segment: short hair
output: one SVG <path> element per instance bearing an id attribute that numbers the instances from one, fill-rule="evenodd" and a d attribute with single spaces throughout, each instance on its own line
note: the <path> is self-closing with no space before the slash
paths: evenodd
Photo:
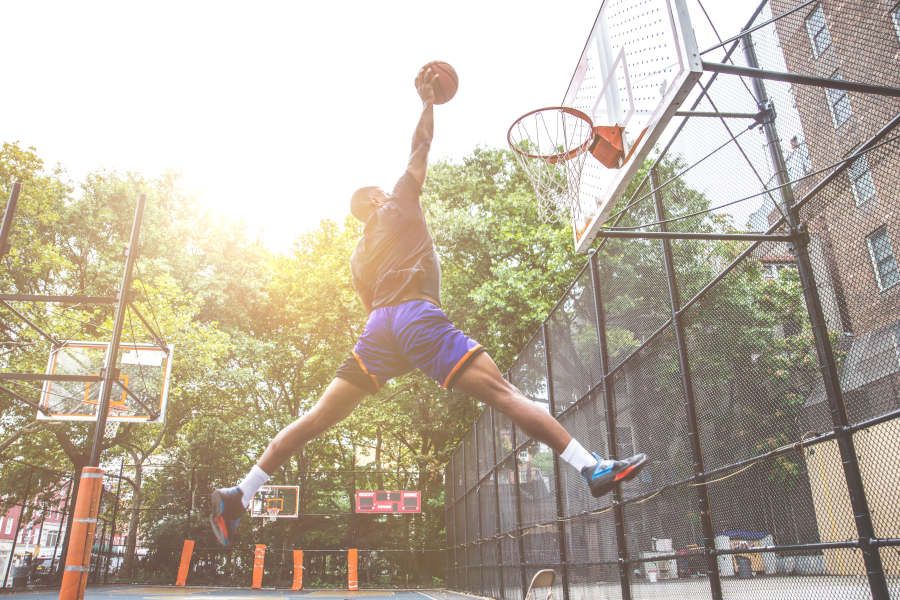
<path id="1" fill-rule="evenodd" d="M 351 198 L 351 203 L 350 210 L 352 215 L 361 221 L 365 222 L 371 214 L 370 199 L 371 193 L 379 188 L 376 186 L 367 186 L 358 189 L 353 194 Z"/>

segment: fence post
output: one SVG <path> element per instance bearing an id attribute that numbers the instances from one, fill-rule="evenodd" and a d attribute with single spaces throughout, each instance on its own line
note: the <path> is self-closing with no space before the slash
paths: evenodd
<path id="1" fill-rule="evenodd" d="M 616 424 L 615 385 L 609 373 L 610 369 L 606 331 L 606 315 L 601 293 L 598 261 L 600 257 L 592 250 L 589 256 L 592 289 L 596 318 L 603 395 L 608 434 L 608 458 L 618 459 Z M 615 524 L 618 562 L 622 600 L 631 600 L 631 572 L 626 539 L 624 507 L 622 503 L 621 486 L 616 486 L 613 491 L 614 520 Z"/>
<path id="2" fill-rule="evenodd" d="M 476 507 L 478 518 L 478 534 L 479 538 L 476 544 L 480 558 L 478 571 L 479 577 L 479 594 L 485 596 L 484 569 L 484 562 L 483 545 L 481 542 L 484 538 L 483 522 L 481 506 L 480 482 L 480 439 L 478 422 L 480 418 L 475 421 L 472 431 L 474 444 L 474 476 L 476 483 L 473 496 L 476 501 Z M 476 408 L 478 403 L 473 400 Z"/>
<path id="3" fill-rule="evenodd" d="M 501 534 L 501 508 L 499 496 L 499 481 L 498 472 L 500 461 L 496 442 L 497 438 L 496 433 L 495 412 L 492 407 L 487 407 L 490 417 L 491 442 L 493 451 L 494 463 L 492 466 L 495 492 L 496 528 L 495 534 Z M 498 537 L 497 548 L 499 579 L 499 589 L 501 598 L 505 598 L 504 574 L 503 567 L 504 567 L 502 543 Z"/>
<path id="4" fill-rule="evenodd" d="M 852 434 L 848 428 L 849 422 L 836 364 L 808 250 L 808 231 L 805 224 L 800 222 L 784 159 L 780 147 L 773 117 L 762 122 L 770 156 L 785 208 L 785 216 L 794 240 L 790 245 L 797 264 L 798 274 L 805 300 L 826 395 L 828 401 L 837 442 L 858 534 L 858 539 L 873 600 L 887 600 L 890 596 L 879 551 L 870 541 L 876 537 L 860 470 Z M 757 78 L 751 78 L 757 103 L 761 109 L 767 107 L 770 103 L 763 81 Z M 742 39 L 745 56 L 750 67 L 760 68 L 749 32 Z"/>
<path id="5" fill-rule="evenodd" d="M 465 589 L 471 592 L 469 570 L 469 549 L 470 543 L 469 534 L 468 511 L 467 461 L 466 454 L 466 441 L 463 439 L 461 456 L 462 462 L 462 486 L 463 490 L 462 503 L 465 516 L 463 520 L 464 534 L 464 539 L 463 550 L 465 559 L 464 570 Z"/>
<path id="6" fill-rule="evenodd" d="M 663 239 L 661 242 L 672 316 L 672 322 L 678 354 L 679 366 L 689 430 L 689 439 L 692 453 L 696 494 L 699 506 L 704 542 L 704 550 L 710 582 L 711 593 L 713 600 L 722 600 L 723 594 L 715 551 L 715 538 L 711 515 L 706 479 L 695 393 L 683 328 L 683 321 L 680 313 L 681 301 L 675 273 L 671 245 L 669 239 Z M 650 172 L 650 177 L 657 221 L 665 219 L 657 172 L 654 166 Z M 666 231 L 665 224 L 660 224 L 660 231 Z"/>
<path id="7" fill-rule="evenodd" d="M 120 498 L 121 486 L 124 467 L 124 456 L 120 462 L 120 468 L 116 491 L 111 523 L 111 532 L 109 546 L 106 557 L 106 568 L 104 573 L 103 584 L 107 583 L 110 570 L 109 565 L 112 561 L 116 532 L 116 523 Z"/>
<path id="8" fill-rule="evenodd" d="M 562 479 L 560 471 L 560 458 L 558 453 L 554 451 L 553 456 L 554 480 L 555 485 L 556 515 L 558 527 L 558 540 L 560 563 L 562 574 L 563 600 L 569 600 L 570 594 L 567 549 L 567 540 L 564 521 L 565 515 L 562 487 Z M 547 392 L 550 414 L 555 418 L 557 414 L 554 392 L 552 366 L 550 358 L 550 351 L 547 320 L 542 323 L 542 338 L 545 356 L 545 366 L 547 381 Z"/>
<path id="9" fill-rule="evenodd" d="M 522 593 L 524 594 L 527 589 L 527 569 L 524 543 L 524 539 L 522 531 L 523 525 L 523 518 L 520 487 L 521 485 L 519 471 L 518 446 L 518 437 L 515 424 L 512 428 L 513 465 L 514 469 L 514 484 L 516 508 L 516 534 L 519 550 L 520 577 Z M 506 380 L 511 381 L 509 374 L 507 372 Z"/>

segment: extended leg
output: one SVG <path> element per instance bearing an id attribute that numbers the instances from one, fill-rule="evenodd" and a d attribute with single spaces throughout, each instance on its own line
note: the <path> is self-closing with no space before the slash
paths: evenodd
<path id="1" fill-rule="evenodd" d="M 523 395 L 521 391 L 505 379 L 494 362 L 486 352 L 482 352 L 458 375 L 454 383 L 454 388 L 460 389 L 481 401 L 497 409 L 507 416 L 529 436 L 546 444 L 559 453 L 563 453 L 572 440 L 572 436 L 567 432 L 557 420 Z"/>
<path id="2" fill-rule="evenodd" d="M 348 416 L 368 392 L 349 381 L 336 377 L 310 411 L 284 428 L 274 437 L 257 463 L 237 487 L 213 490 L 211 498 L 212 512 L 210 519 L 213 531 L 220 542 L 226 546 L 230 545 L 234 532 L 254 493 L 267 481 L 269 476 L 309 441 Z"/>
<path id="3" fill-rule="evenodd" d="M 299 449 L 309 441 L 345 418 L 352 412 L 368 392 L 341 378 L 335 378 L 312 409 L 281 430 L 271 441 L 256 465 L 266 473 L 271 474 Z"/>
<path id="4" fill-rule="evenodd" d="M 554 417 L 539 408 L 525 397 L 519 390 L 504 378 L 493 361 L 485 352 L 474 358 L 456 378 L 455 386 L 505 414 L 530 437 L 546 444 L 559 453 L 565 461 L 581 472 L 595 497 L 601 496 L 611 490 L 615 484 L 633 478 L 646 463 L 647 455 L 641 454 L 619 460 L 602 460 L 595 454 L 591 455 L 570 435 Z"/>

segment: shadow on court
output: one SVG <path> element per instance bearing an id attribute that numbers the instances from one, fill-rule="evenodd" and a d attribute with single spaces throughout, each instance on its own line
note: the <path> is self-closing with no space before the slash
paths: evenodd
<path id="1" fill-rule="evenodd" d="M 312 600 L 323 599 L 333 600 L 340 599 L 372 600 L 465 600 L 477 597 L 439 590 L 365 590 L 354 592 L 339 590 L 320 590 L 298 591 L 268 589 L 256 590 L 233 588 L 155 586 L 89 586 L 85 595 L 85 600 L 111 599 L 116 600 L 177 600 L 183 598 L 208 598 L 216 600 L 251 600 L 259 598 Z M 57 589 L 25 592 L 9 595 L 10 599 L 19 600 L 55 600 L 60 596 Z"/>

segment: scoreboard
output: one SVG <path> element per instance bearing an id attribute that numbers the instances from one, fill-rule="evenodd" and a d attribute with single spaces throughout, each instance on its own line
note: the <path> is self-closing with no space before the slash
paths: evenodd
<path id="1" fill-rule="evenodd" d="M 421 491 L 356 491 L 356 513 L 421 513 Z"/>

